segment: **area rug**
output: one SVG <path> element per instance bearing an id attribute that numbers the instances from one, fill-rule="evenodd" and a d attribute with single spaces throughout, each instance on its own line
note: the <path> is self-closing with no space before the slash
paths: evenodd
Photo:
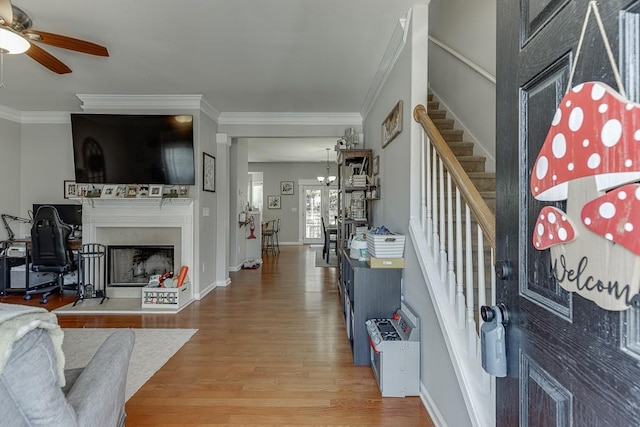
<path id="1" fill-rule="evenodd" d="M 196 333 L 198 329 L 132 329 L 135 333 L 135 343 L 130 362 L 126 383 L 126 400 L 132 396 Z M 84 328 L 64 328 L 64 334 L 63 351 L 65 355 L 65 369 L 85 367 L 93 356 L 98 348 L 116 329 Z"/>
<path id="2" fill-rule="evenodd" d="M 314 251 L 316 252 L 315 261 L 315 266 L 318 267 L 337 267 L 337 256 L 334 250 L 333 249 L 330 253 L 329 259 L 329 262 L 327 263 L 325 258 L 323 258 L 322 251 L 322 249 L 321 249 Z"/>

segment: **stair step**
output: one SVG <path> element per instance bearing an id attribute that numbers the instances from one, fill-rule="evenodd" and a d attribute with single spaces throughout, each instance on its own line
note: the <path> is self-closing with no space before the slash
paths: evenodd
<path id="1" fill-rule="evenodd" d="M 440 132 L 446 142 L 462 142 L 463 140 L 463 133 L 465 133 L 461 130 L 442 130 Z"/>
<path id="2" fill-rule="evenodd" d="M 487 205 L 494 215 L 495 215 L 496 209 L 496 195 L 495 191 L 484 191 L 480 192 L 480 194 L 483 198 Z"/>
<path id="3" fill-rule="evenodd" d="M 434 119 L 445 119 L 446 117 L 447 111 L 445 110 L 428 110 L 427 112 L 429 117 L 433 120 Z"/>
<path id="4" fill-rule="evenodd" d="M 467 174 L 471 180 L 480 192 L 487 191 L 495 191 L 496 181 L 495 173 L 485 172 L 472 172 Z"/>
<path id="5" fill-rule="evenodd" d="M 448 142 L 448 146 L 449 146 L 456 157 L 461 156 L 472 156 L 473 154 L 474 143 L 470 142 L 461 142 L 455 141 L 457 142 Z"/>
<path id="6" fill-rule="evenodd" d="M 455 121 L 452 119 L 433 119 L 432 117 L 432 121 L 438 130 L 442 131 L 443 130 L 449 130 L 453 129 Z"/>
<path id="7" fill-rule="evenodd" d="M 427 109 L 428 111 L 433 110 L 438 110 L 439 108 L 439 101 L 435 100 L 432 100 L 427 102 Z"/>
<path id="8" fill-rule="evenodd" d="M 431 93 L 428 93 L 427 97 L 427 101 L 433 101 L 434 97 L 435 96 Z"/>
<path id="9" fill-rule="evenodd" d="M 485 168 L 486 158 L 481 156 L 459 156 L 458 160 L 463 168 L 467 173 L 472 172 L 484 172 Z"/>

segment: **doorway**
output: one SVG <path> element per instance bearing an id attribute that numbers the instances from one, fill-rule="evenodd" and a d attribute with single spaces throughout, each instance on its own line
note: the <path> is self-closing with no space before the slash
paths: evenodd
<path id="1" fill-rule="evenodd" d="M 321 218 L 325 217 L 326 225 L 336 225 L 338 192 L 336 187 L 314 184 L 308 184 L 306 185 L 301 185 L 301 207 L 300 211 L 302 212 L 301 231 L 303 244 L 322 244 L 324 240 L 322 231 Z"/>

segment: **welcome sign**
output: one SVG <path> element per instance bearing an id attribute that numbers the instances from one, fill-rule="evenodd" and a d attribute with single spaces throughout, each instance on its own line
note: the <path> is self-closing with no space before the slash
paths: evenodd
<path id="1" fill-rule="evenodd" d="M 535 199 L 549 202 L 566 200 L 566 212 L 551 206 L 544 207 L 538 216 L 533 235 L 533 246 L 539 250 L 550 250 L 554 276 L 566 291 L 576 292 L 606 309 L 620 311 L 628 308 L 631 300 L 640 290 L 640 185 L 632 182 L 640 180 L 640 105 L 630 101 L 602 82 L 587 82 L 572 88 L 564 97 L 556 112 L 547 136 L 534 165 L 531 177 L 530 190 Z"/>

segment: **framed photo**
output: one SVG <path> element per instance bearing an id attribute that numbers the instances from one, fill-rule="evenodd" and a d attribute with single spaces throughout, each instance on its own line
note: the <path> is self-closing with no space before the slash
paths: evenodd
<path id="1" fill-rule="evenodd" d="M 104 185 L 102 189 L 101 198 L 112 198 L 116 197 L 117 192 L 118 188 L 118 185 L 110 184 L 106 184 L 108 185 Z"/>
<path id="2" fill-rule="evenodd" d="M 382 148 L 389 144 L 402 130 L 402 112 L 403 102 L 404 101 L 400 100 L 385 119 L 382 124 Z"/>
<path id="3" fill-rule="evenodd" d="M 281 209 L 281 196 L 277 195 L 272 195 L 274 196 L 268 196 L 268 203 L 267 205 L 268 209 Z"/>
<path id="4" fill-rule="evenodd" d="M 379 155 L 377 155 L 373 158 L 372 167 L 372 174 L 374 175 L 378 175 L 379 173 Z"/>
<path id="5" fill-rule="evenodd" d="M 181 197 L 188 197 L 189 191 L 189 187 L 185 185 L 181 186 L 179 186 L 178 191 L 178 196 Z"/>
<path id="6" fill-rule="evenodd" d="M 280 184 L 280 194 L 283 195 L 293 195 L 294 193 L 294 181 L 281 181 Z"/>
<path id="7" fill-rule="evenodd" d="M 75 181 L 69 180 L 65 180 L 64 183 L 64 197 L 65 199 L 74 198 L 78 197 L 77 189 L 77 185 Z"/>
<path id="8" fill-rule="evenodd" d="M 140 185 L 128 184 L 130 185 L 126 185 L 124 195 L 125 198 L 136 198 L 140 189 Z"/>
<path id="9" fill-rule="evenodd" d="M 141 185 L 139 189 L 138 196 L 139 197 L 143 198 L 148 197 L 149 191 L 149 185 Z"/>
<path id="10" fill-rule="evenodd" d="M 88 184 L 76 184 L 76 189 L 77 197 L 87 197 L 89 191 L 89 187 Z"/>
<path id="11" fill-rule="evenodd" d="M 162 197 L 163 193 L 163 185 L 157 184 L 151 184 L 150 186 L 149 184 L 149 189 L 148 196 L 154 198 L 158 198 Z"/>
<path id="12" fill-rule="evenodd" d="M 203 190 L 210 192 L 215 192 L 215 157 L 212 156 L 205 152 L 203 152 Z"/>

